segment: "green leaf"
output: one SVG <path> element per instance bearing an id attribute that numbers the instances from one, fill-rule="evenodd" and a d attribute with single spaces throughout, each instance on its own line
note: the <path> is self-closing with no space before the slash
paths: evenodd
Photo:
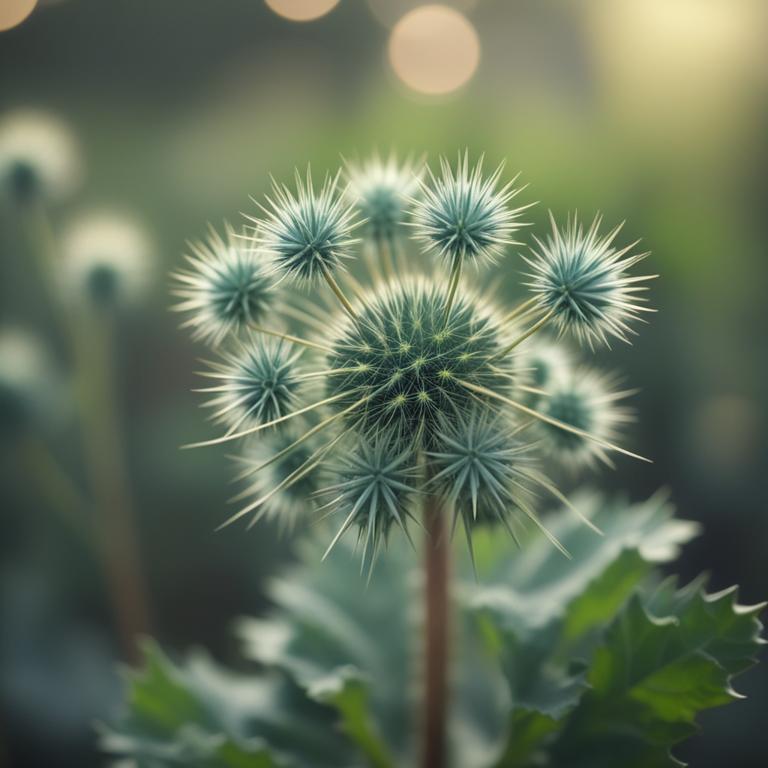
<path id="1" fill-rule="evenodd" d="M 267 666 L 284 670 L 309 697 L 317 700 L 318 692 L 337 687 L 337 697 L 324 698 L 324 703 L 335 706 L 341 716 L 341 726 L 350 740 L 378 767 L 398 764 L 392 753 L 401 759 L 410 747 L 411 707 L 410 655 L 416 632 L 409 609 L 414 600 L 412 575 L 415 564 L 413 553 L 403 548 L 393 548 L 378 562 L 374 576 L 368 587 L 360 576 L 359 558 L 350 545 L 341 542 L 330 558 L 322 563 L 322 549 L 306 542 L 301 553 L 305 563 L 271 584 L 270 595 L 276 606 L 273 616 L 264 620 L 245 619 L 238 622 L 237 631 L 243 641 L 245 655 Z M 361 710 L 352 716 L 350 702 L 352 698 Z"/>
<path id="2" fill-rule="evenodd" d="M 464 599 L 480 617 L 482 637 L 498 658 L 509 692 L 506 734 L 495 765 L 506 768 L 529 765 L 561 731 L 586 690 L 585 667 L 607 624 L 611 621 L 635 589 L 647 578 L 655 563 L 675 556 L 680 546 L 697 532 L 697 526 L 674 519 L 664 496 L 660 494 L 643 503 L 629 506 L 607 501 L 594 494 L 582 493 L 575 498 L 575 506 L 604 532 L 601 537 L 587 528 L 567 509 L 547 519 L 546 525 L 572 555 L 566 559 L 541 537 L 524 538 L 514 559 L 499 555 L 497 542 L 482 541 L 476 548 L 478 564 L 492 585 L 465 586 Z"/>
<path id="3" fill-rule="evenodd" d="M 341 716 L 341 726 L 345 734 L 360 748 L 374 768 L 394 768 L 395 764 L 372 722 L 368 708 L 369 689 L 367 683 L 361 680 L 357 671 L 354 667 L 341 668 L 336 673 L 314 683 L 309 691 L 310 696 L 317 701 L 330 704 L 338 710 Z"/>
<path id="4" fill-rule="evenodd" d="M 755 615 L 763 606 L 744 607 L 737 604 L 735 589 L 708 595 L 697 584 L 695 589 L 688 588 L 673 593 L 667 588 L 645 600 L 638 596 L 632 598 L 613 623 L 595 654 L 588 678 L 590 689 L 573 715 L 554 753 L 569 766 L 568 755 L 593 753 L 606 744 L 626 740 L 631 733 L 633 742 L 643 744 L 655 756 L 648 766 L 676 765 L 667 750 L 696 731 L 695 717 L 702 710 L 728 703 L 738 697 L 731 686 L 731 678 L 754 664 L 754 656 L 761 642 L 759 638 L 761 626 Z M 655 610 L 666 607 L 674 611 L 661 617 L 650 613 L 651 606 Z"/>
<path id="5" fill-rule="evenodd" d="M 734 700 L 731 678 L 750 666 L 759 643 L 758 607 L 738 606 L 733 590 L 707 596 L 701 579 L 679 590 L 674 580 L 661 581 L 653 567 L 675 557 L 681 545 L 697 532 L 695 525 L 675 520 L 661 495 L 639 505 L 607 502 L 594 494 L 581 494 L 574 502 L 605 534 L 599 537 L 566 510 L 550 516 L 546 524 L 571 553 L 569 560 L 533 531 L 523 535 L 519 552 L 497 530 L 476 540 L 477 582 L 467 556 L 457 559 L 449 731 L 451 763 L 456 768 L 616 768 L 672 768 L 680 765 L 669 749 L 692 733 L 700 710 Z M 261 666 L 259 675 L 245 676 L 225 672 L 199 652 L 176 665 L 149 643 L 145 670 L 129 677 L 126 715 L 112 730 L 103 732 L 103 744 L 112 754 L 130 757 L 139 768 L 390 768 L 416 764 L 419 741 L 414 697 L 418 693 L 421 578 L 417 553 L 395 544 L 381 557 L 367 587 L 353 549 L 342 543 L 325 563 L 317 545 L 302 545 L 300 563 L 271 585 L 274 610 L 267 618 L 241 620 L 237 627 L 247 656 Z"/>
<path id="6" fill-rule="evenodd" d="M 333 711 L 309 700 L 291 683 L 274 675 L 247 677 L 222 671 L 202 653 L 194 653 L 182 666 L 172 663 L 153 642 L 146 642 L 143 649 L 146 662 L 143 671 L 127 675 L 127 701 L 129 708 L 115 729 L 102 729 L 102 744 L 106 751 L 120 755 L 131 755 L 141 767 L 161 768 L 191 764 L 205 768 L 290 768 L 294 766 L 336 766 L 348 764 L 350 750 L 334 733 Z"/>
<path id="7" fill-rule="evenodd" d="M 481 588 L 467 588 L 466 595 L 474 607 L 488 607 L 504 615 L 504 622 L 511 631 L 524 634 L 545 626 L 556 619 L 598 579 L 626 552 L 636 553 L 633 573 L 622 576 L 624 593 L 657 563 L 673 559 L 682 545 L 698 533 L 698 525 L 674 519 L 672 509 L 662 493 L 641 504 L 627 505 L 619 500 L 608 501 L 596 494 L 582 492 L 574 497 L 573 505 L 603 531 L 602 537 L 587 527 L 568 509 L 546 517 L 546 526 L 570 553 L 570 559 L 564 557 L 543 537 L 532 532 L 521 540 L 520 551 L 511 556 L 501 536 L 488 534 L 476 537 L 475 551 Z M 577 632 L 589 630 L 588 611 L 595 611 L 594 620 L 608 619 L 623 598 L 621 592 L 604 596 L 605 605 L 598 610 L 594 591 L 583 603 L 570 630 L 575 641 Z"/>

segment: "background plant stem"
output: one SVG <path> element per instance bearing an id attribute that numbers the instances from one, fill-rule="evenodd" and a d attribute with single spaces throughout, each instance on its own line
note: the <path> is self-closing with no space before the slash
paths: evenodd
<path id="1" fill-rule="evenodd" d="M 35 434 L 28 434 L 20 441 L 19 452 L 21 463 L 40 496 L 51 510 L 55 512 L 66 526 L 72 531 L 91 553 L 94 545 L 91 526 L 85 514 L 89 506 L 74 481 L 58 461 L 48 445 Z"/>
<path id="2" fill-rule="evenodd" d="M 121 432 L 114 400 L 114 363 L 111 353 L 114 347 L 113 332 L 114 317 L 109 310 L 98 314 L 76 317 L 74 339 L 79 385 L 79 397 L 85 454 L 96 507 L 96 526 L 105 576 L 115 613 L 118 632 L 125 656 L 132 662 L 138 658 L 137 636 L 149 632 L 148 612 L 138 552 L 133 512 L 125 470 Z"/>
<path id="3" fill-rule="evenodd" d="M 424 681 L 422 723 L 423 731 L 422 768 L 441 768 L 445 767 L 446 739 L 446 718 L 448 707 L 448 665 L 450 626 L 449 603 L 449 567 L 450 539 L 443 514 L 435 497 L 429 494 L 426 499 L 424 508 L 425 546 L 424 562 L 425 570 L 425 601 L 426 623 L 424 638 Z"/>

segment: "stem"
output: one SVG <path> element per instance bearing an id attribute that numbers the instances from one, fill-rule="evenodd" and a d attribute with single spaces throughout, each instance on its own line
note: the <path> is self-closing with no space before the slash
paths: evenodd
<path id="1" fill-rule="evenodd" d="M 489 362 L 507 355 L 521 343 L 545 326 L 554 315 L 556 310 L 551 309 L 526 331 L 505 348 L 488 358 Z"/>
<path id="2" fill-rule="evenodd" d="M 392 251 L 389 244 L 385 238 L 376 238 L 377 248 L 385 277 L 388 281 L 393 279 L 396 275 L 396 271 Z"/>
<path id="3" fill-rule="evenodd" d="M 461 257 L 458 253 L 454 258 L 450 277 L 449 288 L 449 292 L 444 312 L 443 325 L 447 325 L 450 312 L 456 293 L 461 273 L 462 261 Z"/>
<path id="4" fill-rule="evenodd" d="M 347 299 L 342 290 L 332 275 L 329 269 L 323 265 L 322 268 L 323 275 L 327 283 L 340 302 L 343 308 L 354 321 L 357 321 L 357 316 L 351 304 Z"/>
<path id="5" fill-rule="evenodd" d="M 523 302 L 504 317 L 501 324 L 505 325 L 521 315 L 525 315 L 534 308 L 540 299 L 537 295 Z"/>
<path id="6" fill-rule="evenodd" d="M 94 543 L 87 519 L 83 516 L 88 505 L 73 480 L 57 460 L 48 446 L 35 435 L 28 435 L 22 441 L 19 447 L 21 459 L 41 498 L 82 541 L 90 551 Z"/>
<path id="7" fill-rule="evenodd" d="M 104 571 L 124 653 L 129 661 L 137 661 L 137 636 L 147 632 L 149 626 L 147 606 L 139 559 L 134 517 L 126 474 L 121 433 L 114 398 L 114 362 L 110 354 L 113 343 L 112 324 L 114 319 L 108 312 L 98 317 L 92 316 L 75 318 L 73 335 L 79 380 L 79 400 L 85 452 L 97 513 L 96 525 Z"/>
<path id="8" fill-rule="evenodd" d="M 449 606 L 448 590 L 450 541 L 443 514 L 434 495 L 428 495 L 424 505 L 425 546 L 425 600 L 426 626 L 424 648 L 424 683 L 422 721 L 423 735 L 421 768 L 443 768 L 446 762 L 446 726 L 448 687 Z"/>

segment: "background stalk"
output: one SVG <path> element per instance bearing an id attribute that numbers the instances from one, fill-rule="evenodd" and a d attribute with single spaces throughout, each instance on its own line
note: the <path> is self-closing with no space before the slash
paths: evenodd
<path id="1" fill-rule="evenodd" d="M 84 515 L 89 505 L 66 470 L 60 464 L 46 443 L 35 434 L 28 434 L 21 440 L 18 451 L 22 466 L 44 502 L 78 538 L 87 548 L 90 554 L 94 544 L 91 527 L 88 520 Z"/>
<path id="2" fill-rule="evenodd" d="M 425 574 L 425 603 L 426 623 L 423 649 L 424 679 L 422 723 L 423 733 L 422 756 L 421 768 L 444 768 L 446 761 L 446 723 L 448 707 L 448 669 L 450 622 L 449 599 L 449 571 L 450 539 L 443 514 L 435 497 L 429 494 L 426 499 L 424 508 L 425 546 L 424 560 Z"/>
<path id="3" fill-rule="evenodd" d="M 114 361 L 112 357 L 114 315 L 108 310 L 98 314 L 75 318 L 74 339 L 79 385 L 79 400 L 85 455 L 95 502 L 97 537 L 120 640 L 125 655 L 130 661 L 138 658 L 137 637 L 149 631 L 148 612 L 138 550 L 133 511 L 125 469 L 121 431 L 114 399 Z"/>

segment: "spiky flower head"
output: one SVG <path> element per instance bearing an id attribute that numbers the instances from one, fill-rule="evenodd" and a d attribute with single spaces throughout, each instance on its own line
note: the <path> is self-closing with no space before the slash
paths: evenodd
<path id="1" fill-rule="evenodd" d="M 299 518 L 306 516 L 313 506 L 313 499 L 318 490 L 318 474 L 316 462 L 313 463 L 316 447 L 311 441 L 301 440 L 302 430 L 295 425 L 267 433 L 248 441 L 239 462 L 241 466 L 240 479 L 246 481 L 245 489 L 234 500 L 248 499 L 246 509 L 252 515 L 250 526 L 262 518 L 276 521 L 282 531 L 291 532 Z"/>
<path id="2" fill-rule="evenodd" d="M 205 374 L 217 381 L 214 386 L 200 390 L 214 395 L 207 405 L 214 409 L 214 419 L 226 423 L 233 432 L 244 427 L 273 422 L 290 412 L 297 406 L 300 381 L 297 362 L 301 352 L 282 340 L 266 339 L 252 336 L 243 341 L 237 341 L 234 351 L 223 353 L 221 362 L 211 364 L 211 370 Z"/>
<path id="3" fill-rule="evenodd" d="M 416 238 L 423 244 L 424 249 L 443 258 L 450 264 L 460 264 L 466 262 L 495 262 L 503 253 L 505 247 L 513 242 L 512 236 L 522 225 L 517 219 L 524 208 L 513 209 L 509 203 L 521 190 L 514 187 L 515 178 L 498 189 L 503 164 L 488 176 L 483 176 L 483 158 L 470 168 L 468 152 L 463 157 L 459 156 L 455 169 L 444 157 L 440 159 L 441 175 L 436 177 L 428 168 L 428 178 L 421 183 L 421 197 L 413 203 L 413 223 Z"/>
<path id="4" fill-rule="evenodd" d="M 144 229 L 131 217 L 122 213 L 98 212 L 83 215 L 70 225 L 63 238 L 61 272 L 62 286 L 72 302 L 78 305 L 83 304 L 104 308 L 129 304 L 141 298 L 148 289 L 151 270 L 151 245 Z"/>
<path id="5" fill-rule="evenodd" d="M 415 492 L 414 481 L 416 470 L 411 452 L 399 449 L 396 444 L 382 436 L 371 441 L 365 440 L 357 441 L 353 449 L 345 452 L 335 469 L 334 482 L 323 490 L 323 494 L 332 496 L 330 503 L 344 519 L 336 537 L 331 543 L 329 551 L 335 543 L 349 528 L 356 527 L 363 546 L 363 565 L 373 566 L 381 545 L 386 541 L 394 524 L 408 536 L 407 523 L 412 514 L 411 506 Z"/>
<path id="6" fill-rule="evenodd" d="M 181 300 L 173 309 L 188 316 L 182 326 L 191 328 L 195 338 L 217 346 L 229 334 L 237 335 L 247 328 L 262 321 L 274 304 L 275 288 L 265 256 L 242 236 L 238 236 L 230 225 L 225 225 L 225 238 L 211 226 L 207 239 L 190 244 L 191 252 L 186 258 L 189 268 L 174 273 L 174 294 Z"/>
<path id="7" fill-rule="evenodd" d="M 361 164 L 351 162 L 347 164 L 348 187 L 347 192 L 348 197 L 356 206 L 363 218 L 363 231 L 368 239 L 378 245 L 390 245 L 395 241 L 408 217 L 410 206 L 409 201 L 416 193 L 422 171 L 421 164 L 408 159 L 400 164 L 393 152 L 385 161 L 377 154 Z"/>
<path id="8" fill-rule="evenodd" d="M 529 385 L 529 403 L 534 404 L 538 403 L 548 390 L 571 375 L 573 364 L 571 353 L 562 342 L 557 341 L 547 338 L 536 337 L 527 344 L 521 347 L 519 364 L 521 379 Z"/>
<path id="9" fill-rule="evenodd" d="M 74 139 L 68 128 L 58 119 L 45 113 L 32 110 L 20 110 L 5 115 L 0 123 L 0 189 L 17 201 L 23 203 L 36 199 L 59 200 L 70 194 L 78 185 L 81 175 L 81 166 L 79 152 Z"/>
<path id="10" fill-rule="evenodd" d="M 479 297 L 468 291 L 455 300 L 446 314 L 449 290 L 442 283 L 421 279 L 408 279 L 390 284 L 365 299 L 358 320 L 346 320 L 332 343 L 332 352 L 328 359 L 330 370 L 340 372 L 327 378 L 327 392 L 341 410 L 351 409 L 346 420 L 368 439 L 384 432 L 406 444 L 431 444 L 441 417 L 459 415 L 477 407 L 476 398 L 466 383 L 490 387 L 503 392 L 508 388 L 504 376 L 488 365 L 488 359 L 501 350 L 501 334 L 495 314 Z M 506 362 L 498 361 L 500 371 Z"/>
<path id="11" fill-rule="evenodd" d="M 46 423 L 55 409 L 57 378 L 52 361 L 40 340 L 31 333 L 15 328 L 0 328 L 0 437 L 13 438 L 33 425 Z"/>
<path id="12" fill-rule="evenodd" d="M 529 286 L 540 298 L 542 306 L 551 313 L 561 334 L 570 330 L 581 341 L 592 347 L 598 342 L 608 346 L 609 336 L 626 342 L 628 334 L 634 333 L 629 323 L 639 320 L 642 312 L 653 311 L 644 306 L 645 299 L 638 295 L 648 289 L 642 283 L 656 276 L 629 277 L 627 270 L 646 257 L 648 253 L 630 254 L 636 242 L 620 249 L 613 245 L 621 226 L 601 236 L 599 232 L 601 217 L 597 216 L 586 232 L 574 214 L 561 231 L 550 213 L 552 231 L 544 242 L 535 237 L 537 248 L 530 257 L 524 257 L 532 269 Z"/>
<path id="13" fill-rule="evenodd" d="M 616 378 L 584 367 L 572 370 L 570 375 L 553 382 L 541 404 L 541 411 L 551 419 L 574 428 L 577 432 L 564 430 L 555 424 L 543 422 L 540 426 L 549 447 L 555 458 L 567 466 L 577 469 L 584 466 L 594 466 L 597 459 L 609 465 L 611 463 L 604 446 L 616 440 L 621 426 L 632 420 L 631 410 L 617 404 L 629 395 L 631 391 L 617 391 L 615 385 Z"/>
<path id="14" fill-rule="evenodd" d="M 296 189 L 295 193 L 285 185 L 273 181 L 272 195 L 266 198 L 267 206 L 262 208 L 266 217 L 254 221 L 257 227 L 256 240 L 270 257 L 276 270 L 284 276 L 310 283 L 331 274 L 343 266 L 344 261 L 352 257 L 351 248 L 357 241 L 351 234 L 356 225 L 355 211 L 339 188 L 340 171 L 334 177 L 327 176 L 319 190 L 315 190 L 309 168 L 304 180 L 297 171 L 295 177 Z"/>
<path id="15" fill-rule="evenodd" d="M 527 490 L 526 486 L 529 479 L 526 468 L 532 461 L 531 445 L 518 439 L 511 424 L 504 419 L 493 418 L 487 413 L 479 415 L 473 412 L 469 417 L 452 420 L 444 419 L 436 436 L 434 449 L 427 454 L 432 461 L 434 473 L 430 481 L 439 491 L 457 516 L 461 516 L 468 528 L 477 523 L 500 521 L 506 523 L 510 514 L 519 504 Z"/>
<path id="16" fill-rule="evenodd" d="M 306 301 L 300 308 L 285 306 L 285 325 L 270 316 L 256 332 L 307 349 L 298 380 L 315 383 L 290 392 L 296 399 L 250 420 L 250 405 L 270 402 L 261 363 L 280 368 L 275 360 L 260 357 L 244 377 L 227 371 L 214 401 L 230 428 L 225 435 L 196 445 L 213 445 L 244 439 L 252 447 L 262 435 L 272 440 L 291 432 L 271 459 L 250 467 L 252 500 L 224 524 L 249 516 L 252 522 L 267 513 L 271 500 L 298 489 L 319 472 L 332 474 L 322 509 L 342 517 L 335 540 L 355 528 L 363 544 L 364 562 L 370 566 L 391 532 L 406 528 L 415 502 L 429 499 L 423 511 L 431 532 L 439 509 L 461 521 L 470 534 L 480 522 L 499 521 L 511 530 L 517 519 L 528 519 L 541 526 L 533 502 L 546 495 L 568 503 L 538 465 L 553 456 L 575 466 L 619 452 L 634 456 L 610 441 L 624 414 L 616 404 L 626 393 L 612 393 L 602 378 L 571 365 L 559 348 L 535 343 L 541 330 L 574 319 L 545 305 L 541 291 L 511 310 L 501 311 L 486 294 L 478 294 L 467 283 L 461 263 L 492 259 L 500 252 L 517 226 L 517 210 L 510 210 L 511 184 L 497 191 L 500 170 L 484 180 L 480 163 L 470 170 L 466 154 L 454 171 L 444 161 L 442 178 L 424 186 L 424 199 L 411 203 L 419 236 L 443 258 L 423 273 L 420 260 L 404 259 L 397 270 L 371 269 L 367 287 L 361 270 L 331 274 L 350 253 L 351 214 L 339 201 L 336 177 L 316 193 L 310 181 L 298 180 L 298 194 L 277 186 L 258 239 L 279 274 L 309 279 L 322 275 L 341 306 L 337 312 Z M 245 338 L 227 365 L 245 360 L 259 342 Z M 625 265 L 624 255 L 611 252 L 608 240 L 609 263 Z M 249 401 L 245 392 L 257 387 L 256 399 Z"/>

